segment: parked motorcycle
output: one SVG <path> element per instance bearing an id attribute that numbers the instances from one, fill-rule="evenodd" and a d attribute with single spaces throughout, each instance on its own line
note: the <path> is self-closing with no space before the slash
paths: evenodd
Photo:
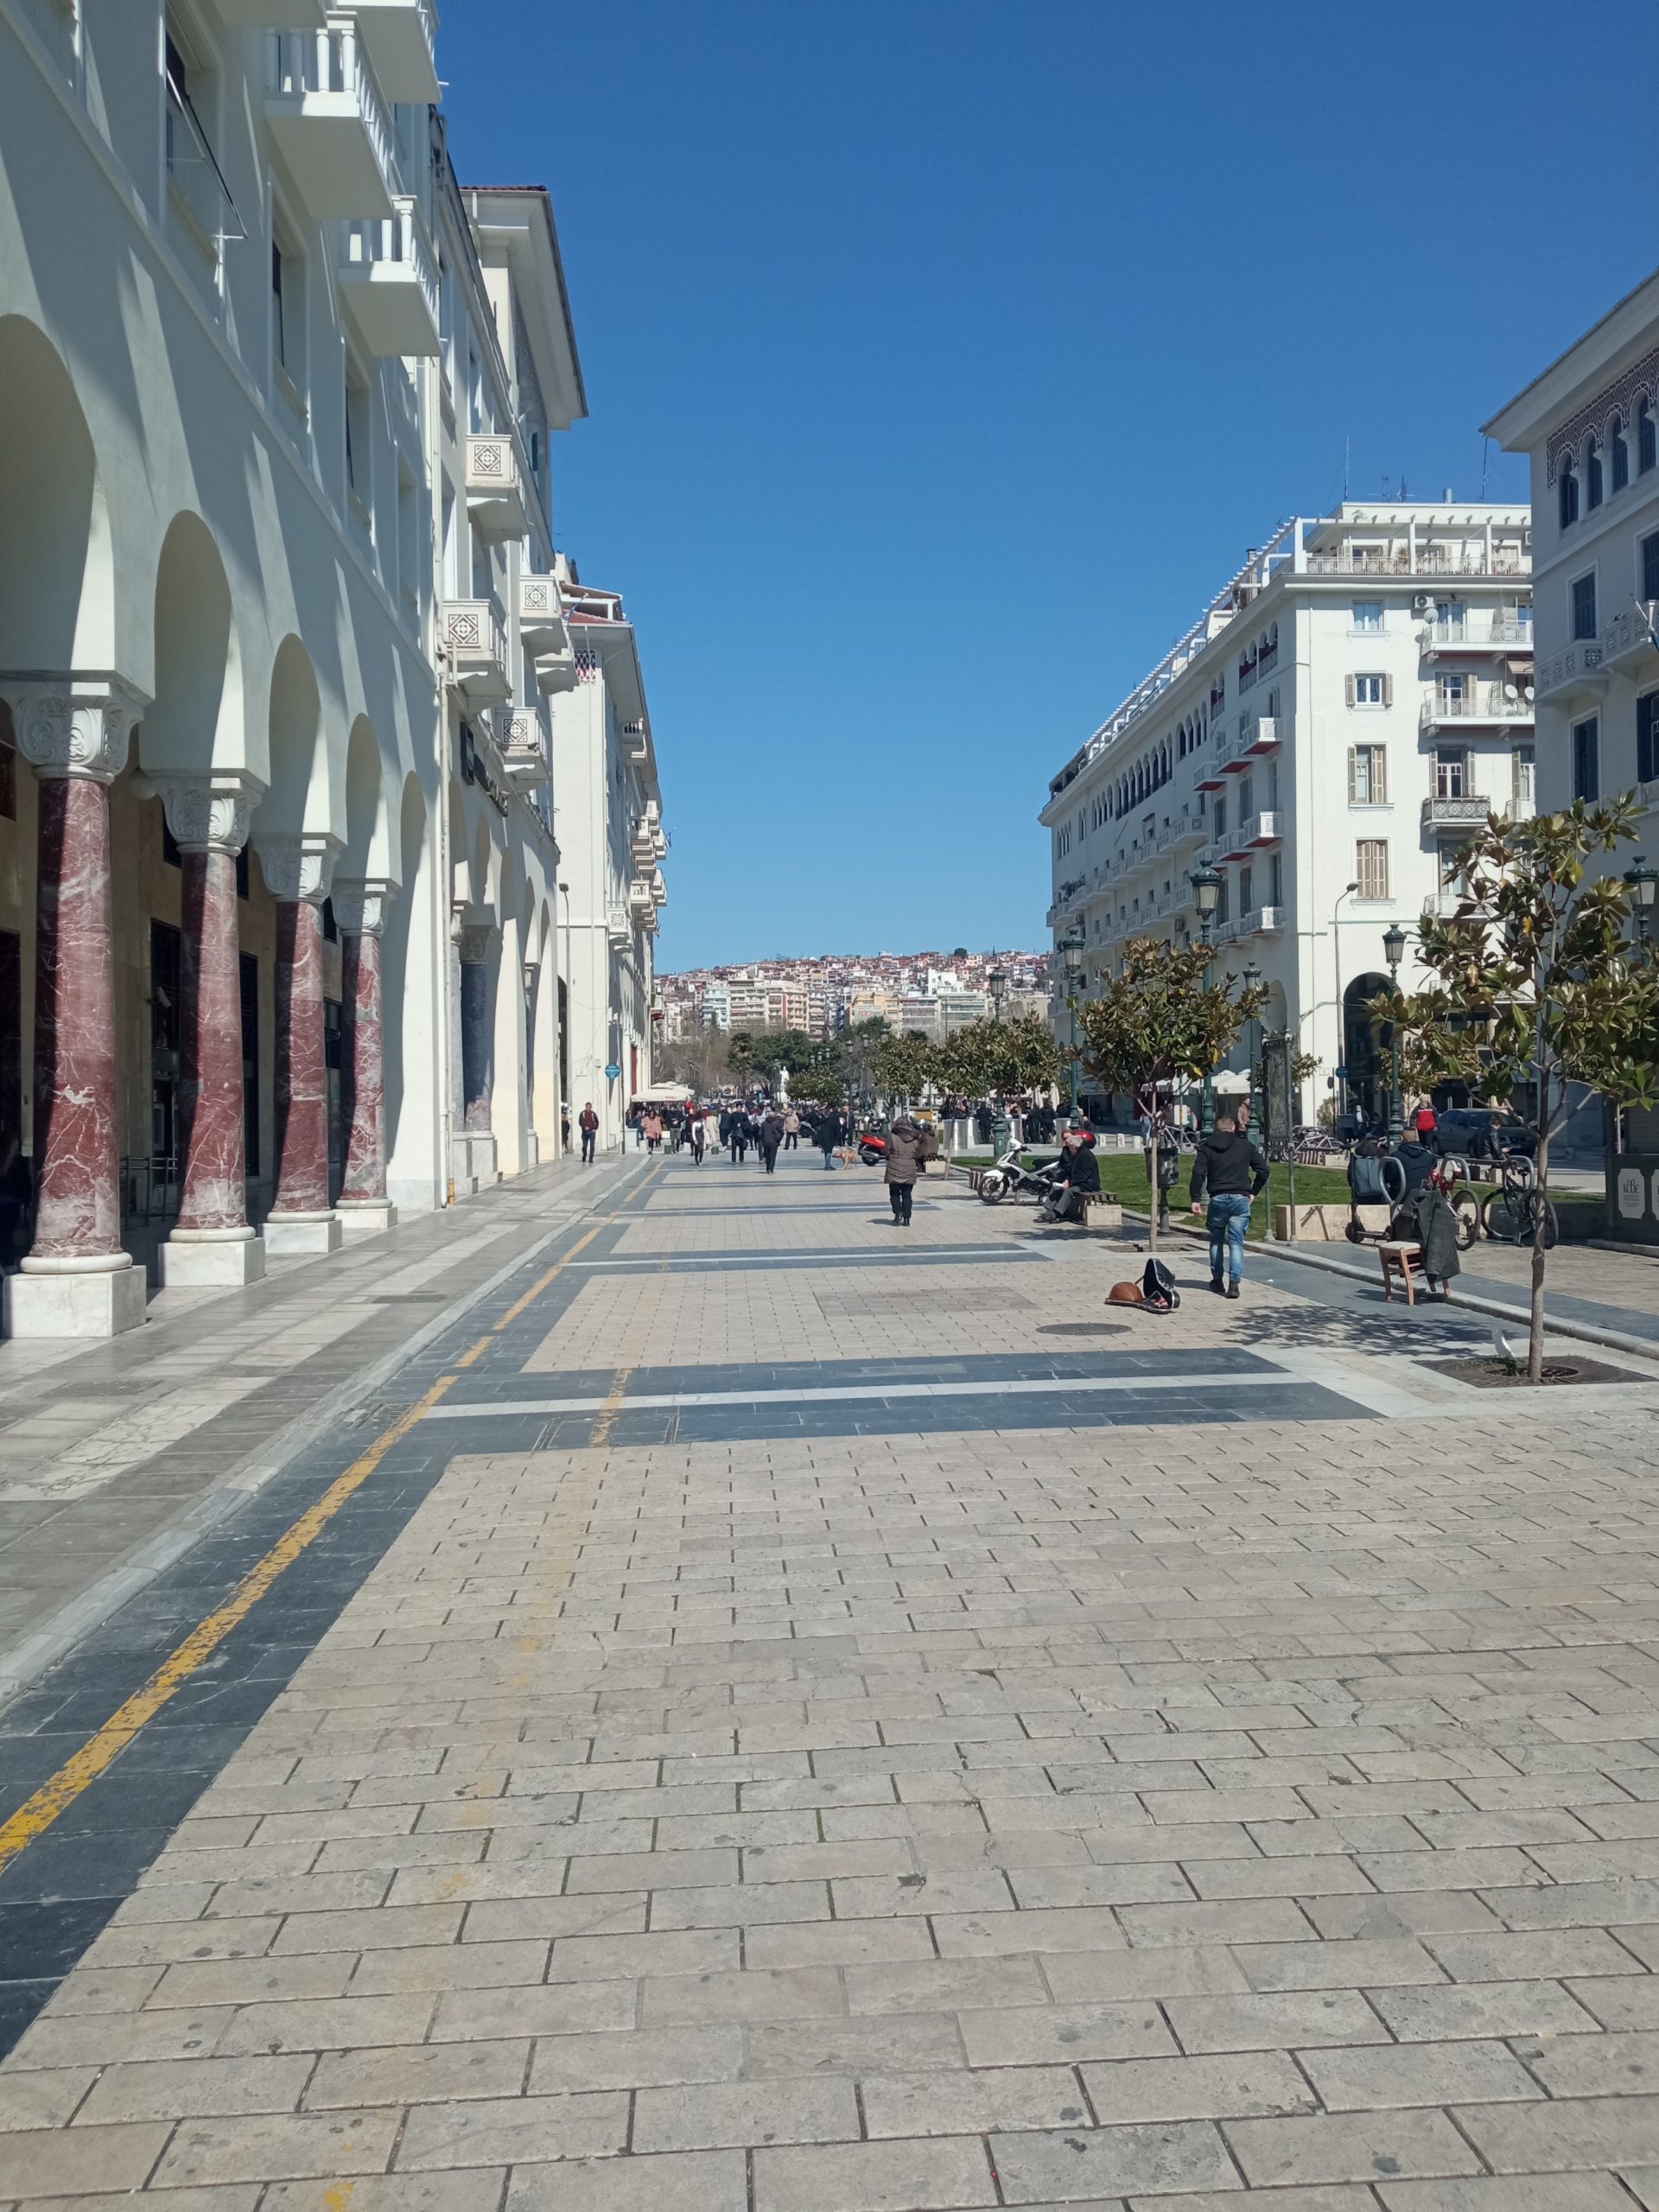
<path id="1" fill-rule="evenodd" d="M 1040 1200 L 1052 1189 L 1058 1174 L 1058 1160 L 1052 1160 L 1037 1168 L 1029 1170 L 1022 1165 L 1020 1146 L 1015 1143 L 980 1175 L 977 1194 L 984 1204 L 997 1205 L 1010 1194 Z"/>

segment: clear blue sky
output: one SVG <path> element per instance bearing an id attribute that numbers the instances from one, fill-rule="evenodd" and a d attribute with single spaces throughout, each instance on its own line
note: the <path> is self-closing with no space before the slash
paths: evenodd
<path id="1" fill-rule="evenodd" d="M 556 447 L 556 534 L 589 581 L 622 590 L 639 631 L 673 844 L 659 965 L 665 969 L 774 953 L 1043 943 L 1049 870 L 1036 815 L 1046 779 L 1280 518 L 1337 499 L 1349 439 L 1352 493 L 1478 496 L 1484 463 L 1478 425 L 1659 259 L 1638 10 L 1602 0 L 1469 0 L 1427 10 L 1291 0 L 1137 8 L 1096 0 L 613 0 L 583 10 L 544 0 L 442 0 L 440 66 L 462 181 L 545 181 L 553 192 L 592 416 Z M 1523 496 L 1522 463 L 1492 454 L 1490 494 Z"/>

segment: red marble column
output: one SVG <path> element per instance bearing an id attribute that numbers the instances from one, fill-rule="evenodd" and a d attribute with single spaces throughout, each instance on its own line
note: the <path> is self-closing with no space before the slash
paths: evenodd
<path id="1" fill-rule="evenodd" d="M 234 776 L 165 779 L 162 789 L 169 827 L 180 849 L 182 869 L 181 1062 L 185 1163 L 180 1214 L 174 1235 L 186 1241 L 252 1238 L 246 1217 L 244 1083 L 236 855 L 246 839 L 250 811 L 259 786 Z"/>
<path id="2" fill-rule="evenodd" d="M 138 700 L 114 680 L 68 678 L 10 690 L 17 747 L 39 779 L 33 1155 L 36 1202 L 36 1237 L 18 1275 L 5 1285 L 5 1326 L 16 1335 L 107 1336 L 143 1322 L 144 1276 L 121 1247 L 109 785 L 125 763 Z"/>
<path id="3" fill-rule="evenodd" d="M 324 1042 L 321 908 L 335 841 L 305 837 L 260 837 L 257 842 L 265 881 L 276 903 L 276 1191 L 263 1233 L 270 1250 L 334 1249 L 340 1230 L 329 1200 L 327 1092 Z"/>
<path id="4" fill-rule="evenodd" d="M 336 881 L 333 902 L 340 932 L 346 1068 L 349 1093 L 349 1118 L 346 1166 L 340 1204 L 350 1227 L 352 1209 L 373 1209 L 378 1215 L 387 1211 L 381 946 L 385 899 L 395 887 L 384 880 Z"/>

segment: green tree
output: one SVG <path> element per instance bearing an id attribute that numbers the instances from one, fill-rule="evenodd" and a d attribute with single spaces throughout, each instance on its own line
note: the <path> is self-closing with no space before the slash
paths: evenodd
<path id="1" fill-rule="evenodd" d="M 948 1031 L 938 1052 L 938 1079 L 944 1088 L 974 1101 L 999 1092 L 1007 1072 L 1005 1043 L 998 1026 L 988 1020 L 978 1020 Z"/>
<path id="2" fill-rule="evenodd" d="M 1659 1039 L 1659 963 L 1649 946 L 1630 944 L 1629 892 L 1616 870 L 1586 880 L 1588 863 L 1637 835 L 1637 806 L 1630 796 L 1592 808 L 1580 801 L 1564 811 L 1514 823 L 1494 817 L 1457 855 L 1458 880 L 1467 887 L 1455 913 L 1445 921 L 1425 914 L 1419 934 L 1418 957 L 1437 980 L 1418 993 L 1385 993 L 1370 1004 L 1374 1020 L 1397 1025 L 1414 1066 L 1432 1080 L 1461 1078 L 1491 1097 L 1511 1096 L 1535 1137 L 1536 1189 L 1532 1250 L 1529 1380 L 1541 1380 L 1548 1163 L 1551 1140 L 1566 1123 L 1569 1084 L 1582 1084 L 1616 1104 L 1653 1104 Z"/>
<path id="3" fill-rule="evenodd" d="M 1030 1012 L 1003 1026 L 1006 1089 L 1022 1093 L 1048 1089 L 1058 1084 L 1065 1058 L 1047 1021 L 1041 1015 Z"/>
<path id="4" fill-rule="evenodd" d="M 875 1083 L 889 1101 L 919 1099 L 929 1084 L 936 1079 L 938 1055 L 931 1041 L 920 1034 L 911 1033 L 887 1036 L 878 1042 L 873 1056 L 872 1071 Z"/>
<path id="5" fill-rule="evenodd" d="M 1258 1014 L 1267 999 L 1265 985 L 1246 986 L 1231 976 L 1205 984 L 1211 950 L 1200 944 L 1179 947 L 1149 938 L 1131 940 L 1125 948 L 1121 973 L 1103 976 L 1101 994 L 1079 1007 L 1080 1047 L 1085 1068 L 1108 1092 L 1127 1094 L 1149 1124 L 1147 1154 L 1151 1243 L 1155 1249 L 1158 1213 L 1156 1170 L 1160 1137 L 1167 1122 L 1173 1085 L 1198 1080 L 1230 1052 L 1245 1022 Z"/>

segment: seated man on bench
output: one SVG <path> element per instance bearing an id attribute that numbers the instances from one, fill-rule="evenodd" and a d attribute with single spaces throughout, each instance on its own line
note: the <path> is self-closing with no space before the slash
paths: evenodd
<path id="1" fill-rule="evenodd" d="M 1076 1128 L 1065 1133 L 1055 1183 L 1039 1210 L 1043 1218 L 1052 1222 L 1068 1217 L 1086 1223 L 1088 1198 L 1100 1195 L 1100 1174 L 1092 1137 Z"/>

